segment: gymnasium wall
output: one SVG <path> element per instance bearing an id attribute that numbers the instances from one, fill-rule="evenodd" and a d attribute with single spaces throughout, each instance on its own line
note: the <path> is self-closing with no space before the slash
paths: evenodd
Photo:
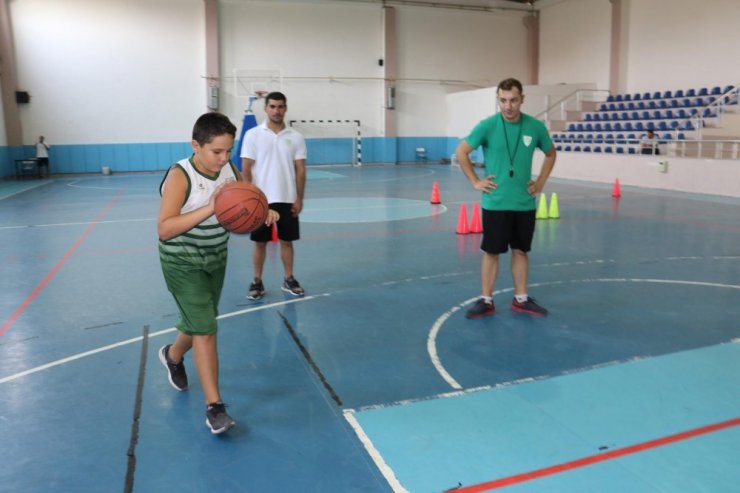
<path id="1" fill-rule="evenodd" d="M 414 161 L 416 147 L 426 147 L 428 159 L 448 158 L 466 124 L 464 115 L 451 117 L 448 96 L 494 84 L 508 75 L 525 79 L 526 63 L 525 31 L 520 12 L 479 13 L 426 7 L 396 6 L 398 76 L 395 113 L 399 136 L 386 136 L 383 121 L 385 99 L 378 60 L 383 57 L 383 17 L 381 5 L 370 2 L 221 0 L 221 111 L 240 124 L 246 99 L 235 90 L 234 69 L 268 69 L 282 71 L 289 100 L 289 119 L 361 119 L 363 137 L 363 162 Z M 160 170 L 189 152 L 189 136 L 194 119 L 206 109 L 204 0 L 10 0 L 9 5 L 14 32 L 19 89 L 30 91 L 32 103 L 20 106 L 25 147 L 6 147 L 4 131 L 0 135 L 0 175 L 12 175 L 12 158 L 33 154 L 31 145 L 42 132 L 52 145 L 51 158 L 56 173 L 98 172 L 103 164 L 116 171 Z M 740 81 L 734 61 L 740 38 L 732 28 L 739 13 L 740 3 L 733 0 L 705 0 L 699 7 L 691 0 L 623 0 L 624 91 L 720 85 Z M 605 90 L 609 76 L 610 0 L 562 0 L 541 10 L 540 81 L 543 86 L 588 84 Z M 306 129 L 310 150 L 328 136 L 314 136 Z M 471 105 L 478 110 L 495 111 L 489 100 Z M 337 128 L 335 137 L 349 141 L 352 130 Z M 332 153 L 313 152 L 325 162 L 332 162 Z M 471 113 L 468 128 L 480 119 Z M 530 97 L 524 111 L 532 112 Z M 256 105 L 259 121 L 263 111 Z"/>

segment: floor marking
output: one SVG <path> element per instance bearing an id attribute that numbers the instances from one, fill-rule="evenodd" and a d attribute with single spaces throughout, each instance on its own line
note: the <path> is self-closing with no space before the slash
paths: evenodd
<path id="1" fill-rule="evenodd" d="M 134 491 L 134 480 L 136 465 L 136 456 L 135 451 L 139 436 L 139 429 L 141 412 L 142 398 L 145 377 L 148 348 L 148 342 L 149 326 L 145 325 L 143 329 L 142 338 L 143 343 L 141 347 L 139 371 L 135 396 L 135 401 L 129 446 L 127 452 L 127 470 L 124 485 L 124 493 L 130 493 Z"/>
<path id="2" fill-rule="evenodd" d="M 355 432 L 358 438 L 392 489 L 394 493 L 408 493 L 408 491 L 401 485 L 392 469 L 387 464 L 368 436 L 367 436 L 359 423 L 354 416 L 352 410 L 343 412 L 344 417 Z"/>
<path id="3" fill-rule="evenodd" d="M 444 367 L 438 355 L 437 346 L 437 339 L 442 327 L 452 314 L 477 300 L 480 296 L 476 296 L 457 305 L 442 314 L 431 326 L 427 340 L 427 350 L 432 364 L 442 378 L 446 382 L 454 389 L 458 390 L 464 388 Z M 550 286 L 554 285 L 563 284 L 601 282 L 623 282 L 669 284 L 674 284 L 735 289 L 740 289 L 740 285 L 734 285 L 708 282 L 658 279 L 614 278 L 604 278 L 602 279 L 587 279 L 563 281 L 541 282 L 543 283 L 530 284 L 530 287 Z M 513 287 L 493 292 L 493 296 L 509 291 L 513 291 Z M 585 371 L 588 369 L 583 369 L 579 371 Z"/>
<path id="4" fill-rule="evenodd" d="M 740 417 L 716 423 L 633 445 L 586 457 L 544 468 L 475 485 L 459 487 L 447 490 L 445 492 L 464 493 L 477 493 L 501 488 L 530 481 L 544 477 L 592 465 L 601 462 L 645 451 L 703 435 L 719 431 L 740 425 Z"/>
<path id="5" fill-rule="evenodd" d="M 33 368 L 8 376 L 0 378 L 0 385 L 41 371 L 74 361 L 120 347 L 136 343 L 142 340 L 142 336 L 138 336 L 130 339 L 104 346 L 67 357 Z M 229 313 L 218 316 L 217 319 L 224 319 L 250 312 L 257 311 L 284 305 L 294 303 L 315 299 L 320 297 L 329 296 L 329 294 L 323 294 L 319 295 L 309 296 L 303 298 L 274 303 Z M 149 333 L 149 338 L 161 336 L 176 331 L 175 326 L 155 332 Z"/>
<path id="6" fill-rule="evenodd" d="M 95 228 L 99 222 L 111 209 L 126 190 L 119 191 L 116 195 L 98 214 L 90 225 L 43 279 L 26 299 L 21 304 L 4 324 L 0 328 L 0 337 L 2 337 L 7 331 L 25 311 L 28 307 L 38 295 L 55 276 L 61 268 L 77 250 Z"/>

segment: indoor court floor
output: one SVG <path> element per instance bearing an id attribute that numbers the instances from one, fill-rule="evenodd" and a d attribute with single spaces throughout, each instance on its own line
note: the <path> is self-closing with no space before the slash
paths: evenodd
<path id="1" fill-rule="evenodd" d="M 164 284 L 158 261 L 156 229 L 161 173 L 63 176 L 48 180 L 0 181 L 0 444 L 0 492 L 314 492 L 319 493 L 402 492 L 724 493 L 738 492 L 740 474 L 740 199 L 655 191 L 622 186 L 622 198 L 612 199 L 610 185 L 551 179 L 545 192 L 558 194 L 560 218 L 538 220 L 530 263 L 530 294 L 551 311 L 545 319 L 511 312 L 512 283 L 505 255 L 494 298 L 497 314 L 472 322 L 463 313 L 479 294 L 480 234 L 456 235 L 461 203 L 470 211 L 478 196 L 456 166 L 431 165 L 309 167 L 301 240 L 296 243 L 296 277 L 307 290 L 304 298 L 290 298 L 280 290 L 282 270 L 276 243 L 269 244 L 264 280 L 267 294 L 260 302 L 244 299 L 252 275 L 249 237 L 232 235 L 219 321 L 221 391 L 238 426 L 223 436 L 213 436 L 205 426 L 203 397 L 190 354 L 186 360 L 192 388 L 179 394 L 168 382 L 156 351 L 174 338 L 177 309 Z M 438 182 L 442 204 L 429 204 L 433 182 Z"/>

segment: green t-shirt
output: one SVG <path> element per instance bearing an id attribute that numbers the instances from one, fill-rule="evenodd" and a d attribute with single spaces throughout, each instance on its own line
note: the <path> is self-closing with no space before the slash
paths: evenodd
<path id="1" fill-rule="evenodd" d="M 490 210 L 504 210 L 523 211 L 536 209 L 536 198 L 528 193 L 527 189 L 532 173 L 532 161 L 535 147 L 546 153 L 552 148 L 552 141 L 544 124 L 532 116 L 522 113 L 519 122 L 513 123 L 505 121 L 501 114 L 497 113 L 477 124 L 465 140 L 474 150 L 482 145 L 486 176 L 493 175 L 498 188 L 489 193 L 482 193 L 482 208 Z"/>

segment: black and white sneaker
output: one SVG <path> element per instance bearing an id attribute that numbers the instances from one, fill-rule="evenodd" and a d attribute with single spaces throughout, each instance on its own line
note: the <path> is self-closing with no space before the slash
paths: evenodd
<path id="1" fill-rule="evenodd" d="M 185 391 L 188 387 L 188 380 L 183 360 L 179 363 L 174 363 L 169 357 L 169 351 L 171 344 L 161 347 L 158 354 L 160 362 L 164 365 L 168 372 L 168 377 L 169 381 L 174 388 L 179 391 Z"/>
<path id="2" fill-rule="evenodd" d="M 304 290 L 293 276 L 285 279 L 281 287 L 283 291 L 290 294 L 294 296 L 302 296 L 305 294 Z"/>
<path id="3" fill-rule="evenodd" d="M 212 434 L 220 434 L 225 432 L 236 424 L 234 420 L 226 413 L 225 409 L 226 405 L 222 402 L 216 402 L 218 403 L 209 404 L 206 408 L 206 424 L 210 429 Z"/>
<path id="4" fill-rule="evenodd" d="M 261 279 L 255 278 L 253 282 L 250 285 L 249 290 L 247 295 L 247 299 L 255 300 L 260 299 L 264 296 L 265 292 L 264 286 Z"/>

